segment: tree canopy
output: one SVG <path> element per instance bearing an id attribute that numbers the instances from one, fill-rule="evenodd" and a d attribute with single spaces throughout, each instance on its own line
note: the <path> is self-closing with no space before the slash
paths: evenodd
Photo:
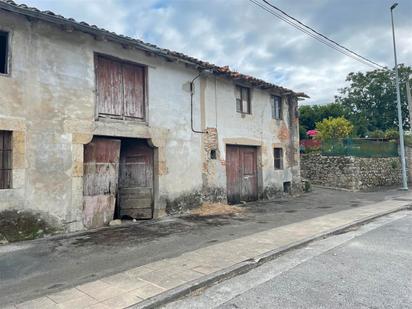
<path id="1" fill-rule="evenodd" d="M 369 132 L 377 130 L 385 131 L 391 128 L 396 128 L 398 124 L 395 79 L 394 70 L 389 70 L 377 69 L 366 73 L 360 72 L 349 74 L 346 79 L 349 85 L 339 90 L 339 95 L 335 97 L 335 103 L 341 104 L 343 108 L 347 113 L 345 115 L 355 126 L 358 135 L 363 135 Z M 399 71 L 403 124 L 405 128 L 409 128 L 409 117 L 408 106 L 406 96 L 406 82 L 412 73 L 412 68 L 400 64 Z"/>
<path id="2" fill-rule="evenodd" d="M 315 129 L 316 123 L 321 121 L 330 117 L 337 118 L 335 117 L 345 116 L 344 108 L 341 104 L 335 103 L 329 103 L 331 104 L 319 105 L 307 105 L 299 107 L 300 123 L 300 134 L 301 139 L 306 138 L 306 132 L 309 130 Z"/>
<path id="3" fill-rule="evenodd" d="M 362 137 L 373 132 L 374 134 L 398 127 L 395 77 L 394 70 L 377 69 L 365 73 L 361 72 L 353 73 L 349 73 L 346 79 L 347 86 L 338 90 L 339 94 L 335 98 L 335 102 L 323 105 L 311 105 L 301 106 L 299 110 L 300 114 L 300 132 L 301 138 L 306 138 L 306 130 L 315 129 L 316 123 L 321 121 L 330 117 L 343 117 L 350 121 L 354 126 L 353 130 L 354 135 Z M 406 129 L 410 128 L 408 107 L 406 95 L 406 82 L 412 73 L 412 67 L 403 65 L 399 65 L 399 71 L 403 124 Z"/>

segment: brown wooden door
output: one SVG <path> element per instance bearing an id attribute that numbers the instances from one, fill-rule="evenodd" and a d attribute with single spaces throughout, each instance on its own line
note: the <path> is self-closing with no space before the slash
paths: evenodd
<path id="1" fill-rule="evenodd" d="M 250 201 L 257 200 L 258 196 L 257 191 L 257 151 L 256 147 L 228 145 L 226 149 L 226 162 L 227 184 L 227 191 L 228 203 L 233 204 L 239 203 L 242 201 Z"/>
<path id="2" fill-rule="evenodd" d="M 122 142 L 120 158 L 119 196 L 119 202 L 118 206 L 119 210 L 119 217 L 129 217 L 139 219 L 148 219 L 152 218 L 153 212 L 153 149 L 148 146 L 145 140 L 133 140 L 129 139 Z"/>
<path id="3" fill-rule="evenodd" d="M 84 147 L 84 165 L 83 192 L 84 196 L 83 213 L 83 223 L 88 228 L 95 228 L 107 224 L 112 220 L 114 215 L 115 203 L 118 185 L 118 174 L 120 149 L 121 141 L 117 139 L 106 138 L 102 137 L 94 137 L 92 141 Z"/>

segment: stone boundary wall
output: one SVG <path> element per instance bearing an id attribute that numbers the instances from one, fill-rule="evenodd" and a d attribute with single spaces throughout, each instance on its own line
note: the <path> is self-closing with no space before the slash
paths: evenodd
<path id="1" fill-rule="evenodd" d="M 406 146 L 405 149 L 405 153 L 406 159 L 405 157 L 406 163 L 406 164 L 408 172 L 407 174 L 408 178 L 408 182 L 412 182 L 412 168 L 409 167 L 412 167 L 412 147 Z"/>
<path id="2" fill-rule="evenodd" d="M 401 165 L 399 157 L 385 158 L 363 158 L 357 157 L 323 156 L 319 154 L 301 154 L 301 176 L 306 179 L 310 180 L 314 184 L 330 187 L 342 188 L 354 191 L 364 191 L 379 187 L 396 185 L 401 183 Z"/>

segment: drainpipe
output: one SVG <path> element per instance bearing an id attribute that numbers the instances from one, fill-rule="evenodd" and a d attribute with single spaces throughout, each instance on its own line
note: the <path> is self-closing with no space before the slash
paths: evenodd
<path id="1" fill-rule="evenodd" d="M 206 70 L 208 69 L 201 71 L 195 78 L 194 77 L 190 83 L 190 92 L 191 110 L 191 128 L 192 132 L 202 134 L 208 133 L 205 131 L 199 131 L 194 129 L 193 112 L 193 104 L 194 86 L 194 81 L 198 78 L 203 75 L 211 74 L 214 73 L 210 70 Z"/>

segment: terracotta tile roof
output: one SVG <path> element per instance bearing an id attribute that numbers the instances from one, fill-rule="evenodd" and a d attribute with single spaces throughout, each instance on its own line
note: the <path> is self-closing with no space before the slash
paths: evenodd
<path id="1" fill-rule="evenodd" d="M 67 18 L 50 11 L 42 11 L 36 8 L 30 7 L 24 4 L 18 4 L 11 0 L 0 0 L 0 9 L 38 19 L 62 26 L 66 31 L 71 31 L 76 30 L 93 35 L 97 38 L 101 38 L 109 41 L 113 41 L 121 44 L 125 46 L 132 46 L 138 49 L 146 51 L 147 53 L 163 57 L 170 61 L 182 62 L 195 67 L 199 70 L 207 69 L 213 71 L 213 74 L 226 77 L 231 79 L 249 84 L 251 86 L 266 89 L 272 89 L 283 94 L 289 93 L 299 97 L 309 97 L 303 93 L 298 93 L 291 90 L 260 79 L 231 70 L 228 66 L 218 66 L 175 51 L 168 50 L 146 42 L 126 36 L 117 34 L 82 21 L 78 22 L 72 18 Z"/>

